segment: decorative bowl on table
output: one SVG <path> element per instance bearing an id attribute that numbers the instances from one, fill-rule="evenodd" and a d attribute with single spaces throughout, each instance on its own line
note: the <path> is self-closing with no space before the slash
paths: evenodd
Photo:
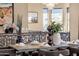
<path id="1" fill-rule="evenodd" d="M 46 42 L 42 42 L 41 44 L 40 42 L 40 46 L 43 46 L 48 43 Z"/>
<path id="2" fill-rule="evenodd" d="M 15 45 L 18 47 L 19 46 L 25 46 L 25 44 L 23 43 L 19 43 Z"/>
<path id="3" fill-rule="evenodd" d="M 47 44 L 40 44 L 40 46 L 45 47 L 52 47 L 50 45 L 46 43 Z"/>
<path id="4" fill-rule="evenodd" d="M 25 46 L 25 44 L 23 43 L 19 43 L 20 46 Z"/>
<path id="5" fill-rule="evenodd" d="M 79 40 L 75 40 L 75 41 L 68 42 L 66 43 L 70 46 L 79 46 Z"/>
<path id="6" fill-rule="evenodd" d="M 59 45 L 58 46 L 59 51 L 60 50 L 66 49 L 70 46 L 67 44 L 61 44 Z"/>
<path id="7" fill-rule="evenodd" d="M 29 44 L 35 45 L 39 45 L 40 43 L 37 41 L 33 41 Z"/>
<path id="8" fill-rule="evenodd" d="M 74 43 L 74 44 L 78 44 L 79 46 L 79 40 L 77 39 Z"/>

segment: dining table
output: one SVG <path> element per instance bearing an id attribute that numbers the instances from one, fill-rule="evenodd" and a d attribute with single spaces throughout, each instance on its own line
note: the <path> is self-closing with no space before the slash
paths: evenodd
<path id="1" fill-rule="evenodd" d="M 69 46 L 65 45 L 67 46 L 63 45 L 55 46 L 50 46 L 40 45 L 43 43 L 36 44 L 32 44 L 28 43 L 28 44 L 21 45 L 19 44 L 12 45 L 8 46 L 16 50 L 16 54 L 24 52 L 33 51 L 42 49 L 55 50 L 58 48 L 65 48 L 65 49 Z"/>
<path id="2" fill-rule="evenodd" d="M 39 44 L 26 44 L 23 46 L 22 46 L 18 44 L 18 46 L 16 43 L 15 45 L 11 45 L 8 47 L 11 47 L 15 49 L 16 50 L 21 51 L 30 50 L 43 49 L 56 49 L 57 47 L 45 46 L 43 46 Z"/>
<path id="3" fill-rule="evenodd" d="M 69 44 L 68 50 L 69 48 L 70 52 L 70 56 L 73 56 L 75 53 L 78 57 L 79 55 L 79 44 Z"/>

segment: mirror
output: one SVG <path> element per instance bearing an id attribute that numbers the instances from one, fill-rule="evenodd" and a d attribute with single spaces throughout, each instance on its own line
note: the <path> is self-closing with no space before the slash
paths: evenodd
<path id="1" fill-rule="evenodd" d="M 28 23 L 38 23 L 38 14 L 39 13 L 30 11 L 29 13 L 28 11 Z"/>

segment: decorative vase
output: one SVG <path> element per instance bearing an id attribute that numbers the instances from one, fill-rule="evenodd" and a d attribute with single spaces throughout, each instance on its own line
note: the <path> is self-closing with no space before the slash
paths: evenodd
<path id="1" fill-rule="evenodd" d="M 60 33 L 54 33 L 52 36 L 54 45 L 60 45 L 61 41 Z"/>

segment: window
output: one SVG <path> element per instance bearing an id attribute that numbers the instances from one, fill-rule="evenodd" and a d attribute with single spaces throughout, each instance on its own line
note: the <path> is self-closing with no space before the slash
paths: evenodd
<path id="1" fill-rule="evenodd" d="M 61 8 L 56 8 L 52 9 L 52 22 L 55 21 L 56 23 L 60 23 L 62 26 L 63 22 L 63 9 Z M 63 26 L 62 29 L 63 31 Z"/>
<path id="2" fill-rule="evenodd" d="M 58 23 L 63 24 L 63 9 L 59 8 L 56 8 L 52 9 L 52 21 L 54 21 Z"/>
<path id="3" fill-rule="evenodd" d="M 43 31 L 47 31 L 48 23 L 48 10 L 49 9 L 45 8 L 43 10 Z"/>
<path id="4" fill-rule="evenodd" d="M 43 11 L 43 30 L 46 31 L 47 31 L 47 28 L 49 24 L 49 21 L 47 20 L 50 20 L 48 14 L 52 15 L 51 16 L 51 20 L 52 22 L 55 21 L 56 23 L 60 23 L 62 25 L 62 29 L 61 27 L 62 31 L 66 31 L 69 32 L 69 8 L 67 8 L 67 12 L 64 14 L 64 11 L 62 8 L 55 8 L 51 10 L 48 10 L 48 8 L 44 8 Z M 65 16 L 66 17 L 68 18 L 64 19 L 63 13 Z M 49 13 L 50 11 L 51 13 L 52 14 Z M 65 23 L 65 21 L 66 21 L 66 22 Z"/>

